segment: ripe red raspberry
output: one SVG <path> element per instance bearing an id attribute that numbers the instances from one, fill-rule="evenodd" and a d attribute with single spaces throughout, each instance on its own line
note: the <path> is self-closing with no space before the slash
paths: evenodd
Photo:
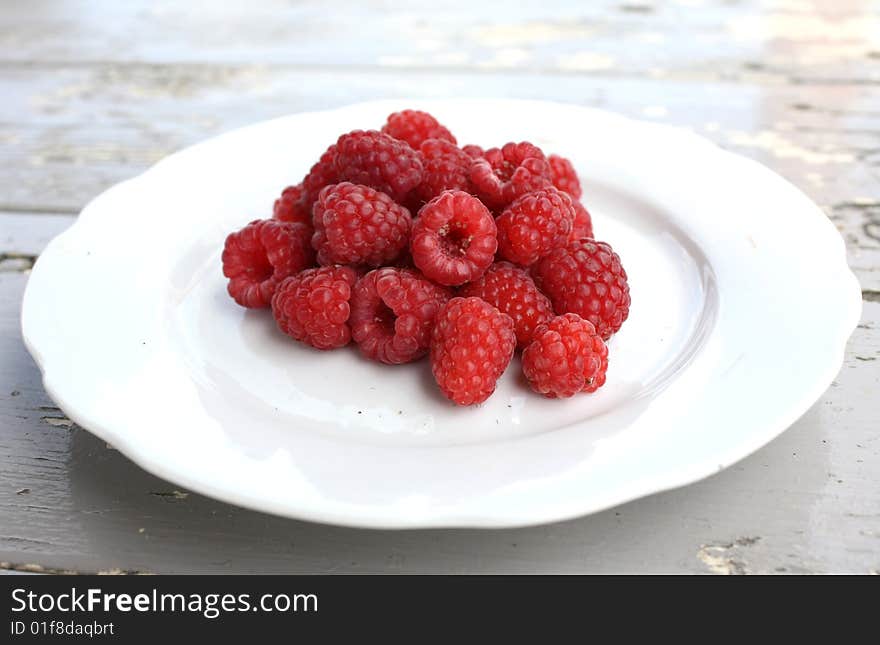
<path id="1" fill-rule="evenodd" d="M 444 395 L 458 405 L 471 405 L 486 400 L 495 389 L 497 381 L 510 362 L 516 345 L 516 339 L 511 318 L 480 298 L 465 298 L 457 297 L 450 300 L 437 315 L 431 340 L 430 359 L 433 374 Z"/>
<path id="2" fill-rule="evenodd" d="M 351 315 L 349 321 L 353 338 L 366 357 L 387 364 L 401 364 L 417 359 L 427 353 L 436 314 L 451 296 L 449 290 L 433 283 L 414 270 L 385 267 L 371 271 L 360 279 L 354 289 L 351 302 Z"/>
<path id="3" fill-rule="evenodd" d="M 499 252 L 502 257 L 523 266 L 529 266 L 554 249 L 566 245 L 571 232 L 575 216 L 575 208 L 569 195 L 551 186 L 546 188 L 524 194 L 511 203 L 497 219 Z"/>
<path id="4" fill-rule="evenodd" d="M 229 277 L 228 292 L 238 304 L 250 308 L 268 307 L 277 286 L 282 280 L 314 263 L 314 253 L 309 242 L 311 231 L 305 224 L 266 219 L 253 221 L 240 230 L 229 235 L 226 239 L 221 259 L 224 277 Z"/>
<path id="5" fill-rule="evenodd" d="M 312 227 L 311 209 L 305 205 L 303 198 L 303 185 L 299 184 L 295 186 L 290 186 L 284 189 L 279 198 L 275 200 L 273 208 L 273 218 L 278 220 L 290 222 L 300 222 Z"/>
<path id="6" fill-rule="evenodd" d="M 557 314 L 574 313 L 591 322 L 601 337 L 606 340 L 619 329 L 628 316 L 631 301 L 627 276 L 618 256 L 608 244 L 590 239 L 582 239 L 570 243 L 566 247 L 556 249 L 532 266 L 532 275 L 536 284 L 549 298 Z"/>
<path id="7" fill-rule="evenodd" d="M 415 110 L 404 110 L 390 114 L 386 123 L 381 130 L 385 134 L 408 143 L 414 150 L 418 150 L 424 141 L 428 139 L 439 139 L 447 141 L 454 145 L 458 142 L 448 129 L 439 123 L 433 116 L 426 112 Z"/>
<path id="8" fill-rule="evenodd" d="M 497 231 L 494 219 L 489 211 L 477 198 L 462 191 L 446 191 L 426 204 L 420 211 L 413 227 L 411 250 L 414 264 L 430 279 L 443 285 L 456 286 L 477 279 L 492 264 L 497 247 Z"/>
<path id="9" fill-rule="evenodd" d="M 280 330 L 297 340 L 305 342 L 318 349 L 326 350 L 344 346 L 350 341 L 351 334 L 348 322 L 350 314 L 350 301 L 357 276 L 355 270 L 349 267 L 334 266 L 308 269 L 286 279 L 280 284 L 271 302 L 274 317 Z"/>
<path id="10" fill-rule="evenodd" d="M 587 209 L 582 205 L 580 201 L 573 200 L 575 211 L 574 221 L 569 241 L 573 241 L 585 238 L 593 238 L 594 236 L 591 216 Z"/>
<path id="11" fill-rule="evenodd" d="M 602 339 L 597 333 L 593 325 L 576 314 L 569 313 L 554 318 L 536 329 L 534 339 L 523 352 L 522 360 L 523 370 L 531 389 L 550 398 L 568 398 L 580 392 L 594 392 L 605 383 L 608 363 L 608 350 Z"/>
<path id="12" fill-rule="evenodd" d="M 501 149 L 495 148 L 485 151 L 483 158 L 474 159 L 470 171 L 470 178 L 477 194 L 492 208 L 497 209 L 505 207 L 518 197 L 526 193 L 544 188 L 551 185 L 550 165 L 540 148 L 528 142 L 505 144 Z"/>
<path id="13" fill-rule="evenodd" d="M 467 155 L 473 159 L 481 158 L 484 157 L 485 153 L 484 149 L 477 145 L 473 144 L 469 144 L 462 147 L 462 149 Z"/>
<path id="14" fill-rule="evenodd" d="M 319 160 L 312 167 L 309 172 L 302 181 L 303 191 L 302 201 L 306 209 L 310 214 L 312 206 L 317 199 L 320 192 L 325 186 L 339 182 L 339 177 L 335 167 L 335 160 L 337 149 L 336 144 L 332 144 L 322 155 Z"/>
<path id="15" fill-rule="evenodd" d="M 469 171 L 472 160 L 469 156 L 452 143 L 438 139 L 428 139 L 421 144 L 420 150 L 423 162 L 424 174 L 422 182 L 416 190 L 418 197 L 425 202 L 429 201 L 445 190 L 458 190 L 469 192 L 470 188 Z"/>
<path id="16" fill-rule="evenodd" d="M 396 203 L 386 194 L 365 186 L 344 182 L 325 187 L 321 192 L 313 208 L 314 233 L 311 244 L 317 252 L 318 263 L 322 265 L 341 264 L 378 266 L 396 259 L 407 246 L 412 225 L 412 217 L 406 208 Z"/>
<path id="17" fill-rule="evenodd" d="M 552 154 L 548 157 L 552 183 L 558 189 L 568 193 L 575 200 L 580 199 L 582 192 L 578 176 L 571 162 L 567 159 L 558 155 Z"/>
<path id="18" fill-rule="evenodd" d="M 538 290 L 532 279 L 525 270 L 506 262 L 497 262 L 487 269 L 481 278 L 462 287 L 459 292 L 460 296 L 481 298 L 512 318 L 519 350 L 523 348 L 531 341 L 534 330 L 537 326 L 550 320 L 554 315 L 550 300 Z"/>
<path id="19" fill-rule="evenodd" d="M 339 181 L 346 181 L 367 186 L 386 193 L 399 203 L 404 201 L 408 193 L 421 183 L 423 175 L 423 168 L 419 153 L 404 142 L 377 131 L 366 131 L 356 130 L 338 137 L 334 165 Z"/>

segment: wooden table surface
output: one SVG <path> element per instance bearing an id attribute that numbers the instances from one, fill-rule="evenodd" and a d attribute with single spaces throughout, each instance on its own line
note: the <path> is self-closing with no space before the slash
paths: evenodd
<path id="1" fill-rule="evenodd" d="M 880 3 L 872 0 L 753 1 L 709 0 L 530 3 L 439 1 L 432 11 L 401 2 L 110 2 L 32 0 L 26 3 L 5 2 L 0 9 L 0 494 L 0 568 L 7 570 L 102 572 L 685 572 L 699 573 L 820 572 L 877 573 L 880 568 L 880 442 L 878 438 L 880 322 Z M 241 125 L 277 116 L 375 98 L 483 96 L 553 99 L 608 109 L 636 117 L 684 126 L 774 169 L 812 197 L 839 227 L 863 290 L 864 312 L 835 383 L 793 427 L 756 454 L 705 481 L 574 521 L 517 530 L 370 531 L 341 528 L 275 518 L 188 493 L 139 469 L 111 447 L 70 422 L 43 392 L 39 374 L 19 336 L 20 301 L 33 261 L 51 237 L 69 226 L 88 199 L 183 146 Z"/>

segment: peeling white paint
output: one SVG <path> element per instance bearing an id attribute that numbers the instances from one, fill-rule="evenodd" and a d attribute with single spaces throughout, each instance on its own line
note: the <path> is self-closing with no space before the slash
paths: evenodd
<path id="1" fill-rule="evenodd" d="M 726 557 L 728 549 L 721 546 L 709 546 L 703 545 L 697 553 L 697 558 L 701 560 L 713 574 L 720 575 L 733 575 L 737 573 L 734 569 L 734 565 L 733 561 Z"/>
<path id="2" fill-rule="evenodd" d="M 728 140 L 734 145 L 764 149 L 770 151 L 776 156 L 782 158 L 795 158 L 810 164 L 848 163 L 856 160 L 853 154 L 842 152 L 825 152 L 808 149 L 785 138 L 775 132 L 764 130 L 753 134 L 741 131 L 733 131 L 729 133 Z"/>
<path id="3" fill-rule="evenodd" d="M 612 68 L 615 64 L 615 59 L 607 55 L 599 53 L 587 51 L 581 51 L 573 54 L 569 54 L 558 57 L 557 62 L 558 66 L 563 69 L 573 71 L 595 71 Z"/>
<path id="4" fill-rule="evenodd" d="M 68 418 L 64 417 L 50 417 L 46 416 L 41 418 L 42 420 L 52 426 L 57 427 L 71 428 L 74 422 Z"/>
<path id="5" fill-rule="evenodd" d="M 469 53 L 464 51 L 451 51 L 439 53 L 434 55 L 432 60 L 436 64 L 452 66 L 457 65 L 463 65 L 467 64 L 471 61 L 471 57 Z"/>
<path id="6" fill-rule="evenodd" d="M 443 40 L 432 38 L 420 38 L 415 41 L 416 48 L 422 51 L 430 51 L 432 52 L 444 49 L 447 45 Z"/>
<path id="7" fill-rule="evenodd" d="M 382 66 L 397 67 L 405 67 L 417 65 L 419 60 L 411 56 L 397 55 L 384 55 L 378 57 L 377 60 L 378 65 Z"/>
<path id="8" fill-rule="evenodd" d="M 512 47 L 545 43 L 555 43 L 561 40 L 576 40 L 588 38 L 595 34 L 595 29 L 582 25 L 559 23 L 537 22 L 527 22 L 518 24 L 498 24 L 479 27 L 470 31 L 470 35 L 478 44 L 490 47 Z"/>
<path id="9" fill-rule="evenodd" d="M 665 43 L 667 39 L 666 35 L 660 32 L 643 32 L 636 34 L 635 39 L 644 44 L 660 44 Z"/>
<path id="10" fill-rule="evenodd" d="M 651 105 L 653 106 L 647 106 L 642 109 L 642 114 L 649 117 L 654 118 L 660 118 L 664 117 L 668 115 L 668 109 L 663 106 Z"/>
<path id="11" fill-rule="evenodd" d="M 820 173 L 810 172 L 805 175 L 808 181 L 814 185 L 818 186 L 822 186 L 825 184 L 824 177 Z"/>
<path id="12" fill-rule="evenodd" d="M 86 144 L 48 143 L 40 148 L 37 153 L 28 156 L 28 162 L 31 166 L 38 167 L 54 164 L 67 164 L 77 166 L 106 163 L 115 163 L 123 165 L 135 164 L 145 166 L 153 164 L 169 154 L 171 150 L 167 148 L 147 148 L 133 149 L 130 145 L 108 141 Z"/>
<path id="13" fill-rule="evenodd" d="M 515 67 L 526 62 L 531 58 L 531 54 L 526 50 L 518 48 L 504 48 L 496 51 L 492 57 L 487 60 L 479 62 L 479 66 L 483 68 L 504 68 Z"/>
<path id="14" fill-rule="evenodd" d="M 860 40 L 869 42 L 877 38 L 875 23 L 860 16 L 842 17 L 844 16 L 824 15 L 819 12 L 802 13 L 778 12 L 745 15 L 731 18 L 726 23 L 732 37 L 742 40 L 758 40 L 774 39 L 800 41 L 816 41 L 827 47 L 836 43 Z"/>
<path id="15" fill-rule="evenodd" d="M 695 556 L 713 573 L 719 575 L 744 575 L 750 573 L 745 562 L 739 553 L 739 547 L 749 548 L 760 541 L 760 537 L 742 536 L 730 543 L 702 545 Z"/>

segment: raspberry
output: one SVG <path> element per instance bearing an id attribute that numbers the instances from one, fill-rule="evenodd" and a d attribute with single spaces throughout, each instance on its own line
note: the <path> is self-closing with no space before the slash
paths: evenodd
<path id="1" fill-rule="evenodd" d="M 601 337 L 606 340 L 619 329 L 628 316 L 631 301 L 627 276 L 618 256 L 608 244 L 590 239 L 582 239 L 570 243 L 566 247 L 556 249 L 532 266 L 532 275 L 536 284 L 549 298 L 557 314 L 574 313 L 591 322 Z"/>
<path id="2" fill-rule="evenodd" d="M 356 130 L 338 137 L 334 165 L 339 181 L 346 181 L 367 186 L 386 193 L 399 203 L 404 201 L 408 193 L 422 182 L 423 169 L 419 153 L 404 142 L 379 132 Z"/>
<path id="3" fill-rule="evenodd" d="M 428 139 L 439 139 L 447 141 L 454 145 L 458 142 L 448 129 L 442 125 L 430 114 L 422 111 L 414 110 L 405 110 L 390 114 L 386 123 L 382 128 L 381 132 L 408 143 L 414 150 L 418 150 L 423 142 Z"/>
<path id="4" fill-rule="evenodd" d="M 462 191 L 446 191 L 426 204 L 421 210 L 414 224 L 411 245 L 413 261 L 426 277 L 443 285 L 457 286 L 478 278 L 492 264 L 497 247 L 497 231 L 494 219 L 489 211 L 477 198 Z"/>
<path id="5" fill-rule="evenodd" d="M 319 349 L 325 350 L 344 346 L 350 341 L 351 335 L 348 321 L 350 314 L 350 301 L 357 276 L 356 271 L 348 267 L 335 266 L 309 269 L 287 278 L 279 286 L 271 302 L 274 317 L 280 330 L 297 340 L 305 342 Z"/>
<path id="6" fill-rule="evenodd" d="M 470 178 L 477 193 L 491 208 L 501 209 L 523 194 L 550 186 L 550 166 L 542 151 L 531 143 L 506 143 L 501 149 L 495 148 L 486 151 L 483 158 L 474 159 L 470 171 Z"/>
<path id="7" fill-rule="evenodd" d="M 558 155 L 551 154 L 548 158 L 552 183 L 558 189 L 568 193 L 575 200 L 580 199 L 582 192 L 578 176 L 571 162 L 567 159 Z"/>
<path id="8" fill-rule="evenodd" d="M 469 171 L 472 160 L 469 156 L 452 143 L 438 139 L 428 139 L 421 144 L 420 151 L 422 156 L 424 171 L 423 179 L 417 190 L 418 196 L 425 202 L 429 201 L 445 190 L 460 190 L 466 192 L 470 191 Z"/>
<path id="9" fill-rule="evenodd" d="M 522 362 L 524 374 L 533 390 L 550 398 L 568 398 L 580 392 L 594 392 L 605 383 L 608 363 L 608 349 L 591 323 L 572 313 L 567 313 L 539 326 L 535 332 L 534 339 L 523 352 Z"/>
<path id="10" fill-rule="evenodd" d="M 524 194 L 511 203 L 497 219 L 499 252 L 502 257 L 523 266 L 529 266 L 554 249 L 567 243 L 571 232 L 575 214 L 575 208 L 569 195 L 551 186 L 547 188 Z"/>
<path id="11" fill-rule="evenodd" d="M 484 157 L 485 153 L 484 149 L 477 145 L 473 144 L 469 144 L 462 147 L 462 149 L 467 155 L 473 159 L 482 158 Z"/>
<path id="12" fill-rule="evenodd" d="M 311 228 L 311 209 L 305 205 L 303 198 L 304 193 L 302 183 L 295 186 L 290 186 L 284 189 L 279 198 L 275 200 L 273 210 L 273 218 L 279 220 L 289 222 L 300 222 L 306 224 Z"/>
<path id="13" fill-rule="evenodd" d="M 534 330 L 537 326 L 550 320 L 554 315 L 549 299 L 538 290 L 532 279 L 526 271 L 507 262 L 499 262 L 492 265 L 479 279 L 464 286 L 458 293 L 464 297 L 479 297 L 495 307 L 501 312 L 509 316 L 513 319 L 518 348 L 522 349 L 531 341 Z"/>
<path id="14" fill-rule="evenodd" d="M 431 282 L 414 270 L 386 267 L 371 271 L 359 280 L 352 293 L 350 325 L 353 338 L 366 357 L 387 364 L 405 363 L 419 358 L 427 353 L 435 317 L 438 311 L 451 296 L 448 290 Z"/>
<path id="15" fill-rule="evenodd" d="M 317 199 L 320 192 L 325 186 L 339 182 L 338 174 L 335 168 L 335 159 L 337 151 L 336 144 L 333 144 L 323 153 L 318 162 L 313 165 L 309 172 L 304 178 L 302 182 L 303 190 L 303 195 L 302 200 L 307 211 L 311 213 L 311 207 Z"/>
<path id="16" fill-rule="evenodd" d="M 250 308 L 268 307 L 277 286 L 282 280 L 314 263 L 314 254 L 309 243 L 311 232 L 309 227 L 302 223 L 294 223 L 268 219 L 253 221 L 240 230 L 229 235 L 226 239 L 222 256 L 223 275 L 229 279 L 227 291 L 239 305 Z"/>
<path id="17" fill-rule="evenodd" d="M 407 246 L 412 225 L 412 217 L 406 208 L 396 203 L 386 194 L 365 186 L 345 182 L 324 187 L 313 209 L 314 234 L 312 238 L 312 245 L 316 251 L 319 264 L 362 264 L 377 266 L 396 259 Z"/>
<path id="18" fill-rule="evenodd" d="M 593 238 L 594 236 L 591 216 L 587 209 L 582 205 L 580 201 L 573 200 L 575 212 L 574 221 L 569 239 L 569 241 L 573 241 L 584 238 Z"/>
<path id="19" fill-rule="evenodd" d="M 511 318 L 480 298 L 465 298 L 457 297 L 450 300 L 437 315 L 431 340 L 430 359 L 433 374 L 444 395 L 458 405 L 469 405 L 486 400 L 495 389 L 497 381 L 510 362 L 516 345 L 516 339 Z"/>

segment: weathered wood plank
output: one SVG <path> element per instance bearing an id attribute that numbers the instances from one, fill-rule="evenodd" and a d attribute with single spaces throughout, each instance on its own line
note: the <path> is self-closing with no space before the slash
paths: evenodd
<path id="1" fill-rule="evenodd" d="M 37 80 L 26 70 L 0 68 L 0 85 L 8 99 L 0 107 L 0 134 L 8 164 L 2 188 L 6 194 L 14 180 L 37 172 L 69 174 L 69 182 L 78 182 L 109 167 L 135 173 L 175 149 L 225 130 L 292 112 L 330 107 L 361 100 L 409 95 L 419 97 L 486 93 L 527 98 L 553 98 L 611 109 L 630 115 L 690 127 L 726 146 L 800 169 L 805 187 L 852 193 L 854 185 L 836 186 L 822 173 L 861 167 L 863 172 L 852 179 L 872 179 L 864 169 L 877 166 L 876 141 L 880 126 L 880 89 L 857 87 L 803 87 L 783 86 L 759 89 L 728 83 L 695 84 L 688 82 L 621 80 L 612 81 L 583 77 L 565 81 L 518 73 L 482 77 L 474 74 L 436 75 L 429 82 L 415 74 L 318 73 L 297 71 L 268 72 L 255 67 L 121 66 L 108 65 L 59 70 Z M 34 181 L 19 194 L 46 207 L 58 202 L 58 210 L 78 209 L 91 194 L 76 193 L 73 200 L 61 201 L 53 196 L 53 182 L 46 182 L 46 194 L 42 197 Z M 870 195 L 870 186 L 860 191 Z"/>
<path id="2" fill-rule="evenodd" d="M 20 271 L 30 267 L 37 256 L 52 238 L 70 226 L 75 220 L 75 215 L 54 213 L 12 213 L 0 211 L 0 271 Z"/>
<path id="3" fill-rule="evenodd" d="M 388 67 L 430 70 L 529 70 L 537 72 L 584 72 L 607 75 L 652 75 L 744 80 L 750 82 L 820 80 L 878 83 L 876 34 L 880 20 L 869 2 L 820 0 L 780 3 L 755 1 L 693 0 L 672 3 L 603 1 L 575 3 L 558 0 L 536 3 L 450 1 L 437 4 L 360 2 L 353 0 L 335 2 L 331 11 L 324 2 L 223 2 L 194 8 L 186 4 L 141 0 L 123 3 L 68 3 L 32 2 L 6 7 L 0 19 L 0 50 L 5 61 L 74 63 L 104 61 L 275 65 Z"/>

